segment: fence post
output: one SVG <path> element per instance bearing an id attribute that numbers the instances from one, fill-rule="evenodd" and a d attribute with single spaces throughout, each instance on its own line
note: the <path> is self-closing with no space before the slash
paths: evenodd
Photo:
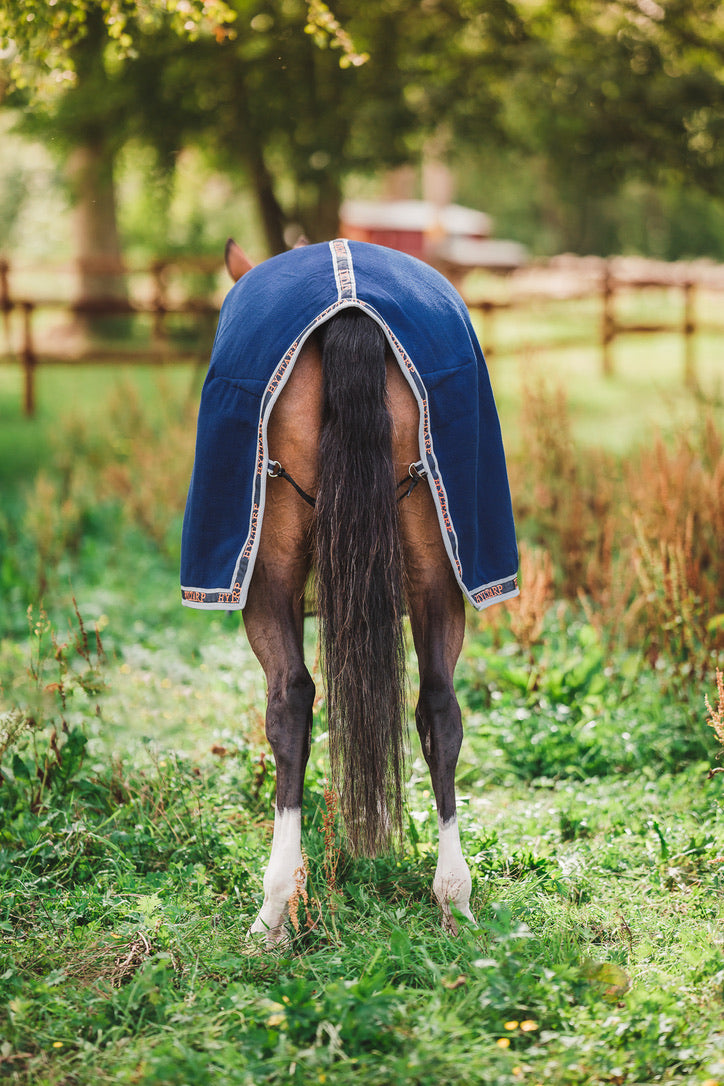
<path id="1" fill-rule="evenodd" d="M 696 365 L 694 348 L 695 320 L 695 282 L 688 279 L 683 282 L 684 300 L 683 325 L 682 329 L 684 338 L 684 382 L 687 389 L 694 391 L 697 387 Z"/>
<path id="2" fill-rule="evenodd" d="M 153 262 L 150 269 L 154 284 L 154 294 L 152 302 L 153 308 L 153 327 L 152 336 L 155 343 L 161 343 L 165 341 L 166 335 L 165 319 L 168 305 L 165 278 L 168 264 L 162 259 L 158 259 Z"/>
<path id="3" fill-rule="evenodd" d="M 605 260 L 602 281 L 602 325 L 601 329 L 602 343 L 602 372 L 605 377 L 612 377 L 614 372 L 612 346 L 616 331 L 616 327 L 614 303 L 614 281 L 611 268 L 611 260 Z"/>
<path id="4" fill-rule="evenodd" d="M 8 312 L 11 306 L 9 291 L 9 262 L 5 259 L 0 259 L 0 309 L 3 313 Z"/>
<path id="5" fill-rule="evenodd" d="M 482 344 L 484 356 L 488 359 L 492 359 L 495 353 L 494 338 L 493 339 L 495 306 L 495 302 L 484 300 L 480 305 L 483 317 L 482 330 Z"/>
<path id="6" fill-rule="evenodd" d="M 10 314 L 13 308 L 13 304 L 10 298 L 9 281 L 9 263 L 5 258 L 0 261 L 0 310 L 2 317 L 4 329 L 4 333 L 8 348 L 10 350 L 11 337 L 10 332 Z"/>
<path id="7" fill-rule="evenodd" d="M 35 413 L 35 370 L 37 361 L 32 340 L 32 316 L 34 309 L 34 302 L 24 300 L 21 304 L 23 313 L 23 343 L 21 355 L 24 371 L 24 409 L 26 417 L 32 417 Z"/>

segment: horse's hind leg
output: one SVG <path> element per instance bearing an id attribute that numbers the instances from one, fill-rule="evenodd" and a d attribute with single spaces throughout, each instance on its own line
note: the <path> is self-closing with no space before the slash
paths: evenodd
<path id="1" fill-rule="evenodd" d="M 462 737 L 461 713 L 453 685 L 454 670 L 462 648 L 465 625 L 464 602 L 443 543 L 433 500 L 427 485 L 419 485 L 400 504 L 400 518 L 405 560 L 406 588 L 411 626 L 419 667 L 420 682 L 416 722 L 435 795 L 439 827 L 439 856 L 433 886 L 434 893 L 442 909 L 445 927 L 454 932 L 456 928 L 451 906 L 472 920 L 469 904 L 472 880 L 461 849 L 456 813 L 455 773 Z M 388 371 L 388 389 L 395 425 L 394 453 L 398 477 L 402 478 L 408 465 L 417 459 L 418 412 L 403 378 L 392 366 Z"/>
<path id="2" fill-rule="evenodd" d="M 310 748 L 313 703 L 315 694 L 314 683 L 304 663 L 302 652 L 302 616 L 303 582 L 294 588 L 260 572 L 255 574 L 255 588 L 251 590 L 244 616 L 247 637 L 265 672 L 268 688 L 266 733 L 274 755 L 276 770 L 276 794 L 274 831 L 270 859 L 264 875 L 264 902 L 250 931 L 267 933 L 267 945 L 273 945 L 282 939 L 290 898 L 306 881 L 301 846 L 301 813 L 304 776 Z"/>
<path id="3" fill-rule="evenodd" d="M 449 566 L 419 571 L 409 591 L 410 618 L 419 666 L 420 682 L 416 721 L 424 755 L 429 768 L 438 812 L 439 840 L 438 861 L 432 889 L 442 909 L 444 926 L 455 933 L 456 925 L 451 910 L 452 905 L 463 915 L 472 920 L 469 904 L 471 888 L 471 877 L 461 849 L 456 811 L 455 772 L 463 734 L 460 710 L 453 684 L 454 669 L 462 647 L 465 621 L 462 596 Z"/>
<path id="4" fill-rule="evenodd" d="M 268 946 L 281 941 L 291 895 L 305 884 L 304 865 L 301 849 L 301 811 L 304 776 L 310 748 L 315 687 L 303 658 L 304 591 L 311 563 L 312 511 L 284 479 L 269 479 L 258 554 L 244 612 L 244 623 L 248 640 L 265 673 L 267 684 L 266 733 L 274 754 L 276 770 L 275 826 L 270 859 L 264 877 L 264 902 L 251 932 L 266 932 Z M 270 456 L 279 460 L 305 490 L 314 492 L 316 484 L 316 436 L 319 412 L 319 358 L 312 344 L 301 356 L 271 416 L 268 429 Z"/>

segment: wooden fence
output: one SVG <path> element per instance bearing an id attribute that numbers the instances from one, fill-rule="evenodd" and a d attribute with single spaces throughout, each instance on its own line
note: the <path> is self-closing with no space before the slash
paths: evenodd
<path id="1" fill-rule="evenodd" d="M 0 312 L 3 322 L 3 337 L 0 343 L 0 363 L 20 364 L 23 371 L 23 402 L 26 415 L 33 416 L 36 405 L 36 373 L 41 365 L 53 364 L 92 365 L 131 363 L 163 365 L 182 360 L 196 361 L 200 365 L 206 365 L 219 307 L 211 285 L 219 262 L 197 261 L 192 265 L 179 262 L 156 261 L 148 267 L 126 271 L 122 278 L 133 287 L 128 294 L 101 299 L 88 305 L 71 302 L 63 290 L 48 294 L 39 292 L 33 297 L 17 296 L 12 288 L 13 270 L 7 260 L 0 260 Z M 90 321 L 98 332 L 97 324 L 112 320 L 143 321 L 145 327 L 130 336 L 128 323 L 124 334 L 107 337 L 87 334 L 84 330 Z M 193 325 L 192 346 L 172 334 L 170 322 L 177 317 L 186 318 Z M 205 292 L 200 295 L 183 287 L 183 277 L 191 275 L 205 280 Z M 46 282 L 51 278 L 56 286 L 70 269 L 61 268 L 49 276 L 48 269 L 38 269 Z M 57 313 L 60 327 L 47 327 L 49 316 Z M 30 269 L 23 269 L 23 278 L 31 278 Z M 181 283 L 172 283 L 174 275 Z M 77 333 L 70 332 L 75 323 Z"/>
<path id="2" fill-rule="evenodd" d="M 219 304 L 212 288 L 217 262 L 186 264 L 158 261 L 147 268 L 127 273 L 127 278 L 142 282 L 142 289 L 130 292 L 130 300 L 109 299 L 90 308 L 72 304 L 66 296 L 16 296 L 13 290 L 14 269 L 0 259 L 0 308 L 5 332 L 0 347 L 0 362 L 21 364 L 24 376 L 24 411 L 29 416 L 35 412 L 37 367 L 51 363 L 90 364 L 141 362 L 155 364 L 192 359 L 205 366 Z M 670 264 L 632 258 L 597 259 L 565 256 L 521 269 L 505 279 L 506 297 L 465 296 L 470 310 L 481 314 L 481 342 L 488 358 L 501 353 L 497 333 L 498 314 L 560 302 L 592 299 L 599 317 L 578 336 L 545 340 L 545 349 L 599 344 L 602 373 L 609 378 L 614 372 L 614 346 L 619 336 L 633 334 L 673 333 L 681 336 L 683 381 L 689 389 L 697 386 L 695 336 L 704 331 L 724 334 L 724 306 L 716 306 L 721 321 L 705 320 L 698 315 L 697 299 L 702 292 L 724 295 L 724 267 L 703 262 Z M 132 346 L 124 339 L 99 344 L 90 340 L 71 347 L 38 323 L 40 313 L 58 312 L 66 319 L 125 317 L 146 319 L 145 340 Z M 668 321 L 626 321 L 618 315 L 621 301 L 639 293 L 664 288 L 679 300 L 669 305 L 672 316 Z M 188 318 L 200 333 L 194 346 L 178 342 L 169 331 L 169 322 L 176 317 Z M 203 295 L 196 294 L 170 281 L 192 268 L 208 277 Z M 506 353 L 524 348 L 507 346 Z"/>
<path id="3" fill-rule="evenodd" d="M 570 335 L 558 340 L 545 338 L 545 349 L 556 349 L 597 344 L 600 350 L 601 372 L 606 378 L 614 375 L 614 345 L 621 336 L 669 333 L 679 336 L 682 344 L 682 375 L 685 386 L 694 390 L 698 385 L 695 338 L 703 332 L 724 335 L 724 299 L 724 267 L 707 261 L 668 263 L 638 258 L 619 257 L 607 259 L 563 255 L 543 264 L 521 269 L 511 276 L 507 299 L 488 299 L 467 295 L 466 303 L 471 311 L 481 313 L 481 340 L 486 357 L 494 357 L 499 351 L 496 315 L 500 313 L 528 310 L 555 302 L 572 302 L 590 299 L 596 303 L 599 314 L 592 333 L 590 326 L 580 335 Z M 648 292 L 666 290 L 666 318 L 648 321 L 628 319 L 620 314 L 621 304 Z M 715 300 L 716 317 L 702 317 L 697 302 L 701 296 Z"/>

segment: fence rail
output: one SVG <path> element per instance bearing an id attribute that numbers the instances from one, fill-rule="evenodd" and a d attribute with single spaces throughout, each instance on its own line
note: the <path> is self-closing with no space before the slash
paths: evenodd
<path id="1" fill-rule="evenodd" d="M 213 289 L 217 263 L 159 261 L 126 274 L 128 280 L 142 281 L 142 288 L 129 297 L 111 297 L 88 305 L 74 304 L 56 289 L 55 295 L 16 296 L 11 288 L 16 269 L 0 258 L 0 308 L 4 334 L 0 349 L 0 362 L 20 364 L 24 373 L 23 396 L 25 414 L 33 415 L 36 405 L 36 375 L 39 366 L 53 363 L 82 364 L 142 363 L 160 365 L 180 360 L 193 360 L 205 365 L 220 303 Z M 545 349 L 599 345 L 602 375 L 609 377 L 614 374 L 614 345 L 621 335 L 671 333 L 681 336 L 683 382 L 691 390 L 698 386 L 695 339 L 702 332 L 724 333 L 724 323 L 701 318 L 697 304 L 700 293 L 724 294 L 724 267 L 704 262 L 669 264 L 632 258 L 597 259 L 566 256 L 521 269 L 505 279 L 507 297 L 481 297 L 463 293 L 470 312 L 481 314 L 481 342 L 487 357 L 528 349 L 520 344 L 501 348 L 497 327 L 499 315 L 559 302 L 592 301 L 595 307 L 594 328 L 561 339 L 545 338 Z M 139 318 L 148 324 L 142 342 L 129 346 L 127 340 L 101 343 L 86 339 L 69 345 L 50 330 L 38 327 L 38 316 L 53 311 L 63 314 L 64 319 Z M 672 316 L 666 321 L 625 320 L 620 314 L 621 302 L 647 291 L 664 288 L 679 298 L 669 306 Z M 168 325 L 173 318 L 191 318 L 198 334 L 195 346 L 176 341 Z M 171 285 L 173 276 L 181 277 L 190 270 L 204 278 L 203 294 Z"/>
<path id="2" fill-rule="evenodd" d="M 591 300 L 598 306 L 597 337 L 588 330 L 579 335 L 544 340 L 545 349 L 558 349 L 597 344 L 600 349 L 601 371 L 606 378 L 614 375 L 614 345 L 621 336 L 669 333 L 680 336 L 682 343 L 682 371 L 684 384 L 692 390 L 698 386 L 695 337 L 704 332 L 724 335 L 724 320 L 703 319 L 697 305 L 700 295 L 724 295 L 724 267 L 705 261 L 673 263 L 622 257 L 603 259 L 565 255 L 544 264 L 522 269 L 510 278 L 509 296 L 504 299 L 481 298 L 469 295 L 465 299 L 469 310 L 480 313 L 482 326 L 481 338 L 485 356 L 492 357 L 499 353 L 496 314 L 527 310 L 545 303 Z M 648 321 L 627 319 L 620 314 L 621 302 L 655 290 L 665 290 L 674 297 L 669 299 L 667 320 Z M 503 353 L 527 350 L 527 346 L 506 347 Z M 724 317 L 724 306 L 717 304 L 717 316 Z"/>
<path id="3" fill-rule="evenodd" d="M 163 365 L 182 360 L 206 362 L 220 303 L 213 296 L 213 280 L 219 262 L 199 261 L 191 263 L 158 260 L 146 267 L 115 273 L 124 284 L 141 282 L 141 287 L 126 295 L 112 295 L 85 303 L 73 302 L 58 288 L 70 268 L 38 269 L 45 282 L 51 282 L 55 293 L 45 294 L 40 291 L 33 297 L 17 296 L 11 286 L 15 271 L 7 260 L 0 259 L 0 312 L 3 322 L 3 338 L 0 344 L 0 362 L 20 364 L 23 371 L 23 399 L 25 415 L 33 416 L 36 406 L 36 375 L 38 368 L 49 364 L 96 365 L 127 363 Z M 142 320 L 146 325 L 140 340 L 135 336 L 102 340 L 82 332 L 88 322 L 98 323 L 110 319 Z M 171 320 L 178 317 L 193 319 L 197 344 L 193 346 L 175 339 L 169 326 Z M 190 275 L 205 282 L 202 296 L 171 284 L 171 277 Z M 67 326 L 62 330 L 39 327 L 38 317 L 58 313 Z M 20 273 L 24 279 L 32 279 L 32 269 L 24 268 Z M 78 325 L 75 336 L 71 332 L 74 321 Z M 105 277 L 110 278 L 111 272 L 105 269 Z"/>

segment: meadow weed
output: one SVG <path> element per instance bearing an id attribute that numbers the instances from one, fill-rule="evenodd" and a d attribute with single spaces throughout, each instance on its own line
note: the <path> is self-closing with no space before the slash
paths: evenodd
<path id="1" fill-rule="evenodd" d="M 685 682 L 691 673 L 703 679 L 724 644 L 724 557 L 720 543 L 724 535 L 724 443 L 711 414 L 704 412 L 697 428 L 669 445 L 660 437 L 619 464 L 598 450 L 574 449 L 566 401 L 561 389 L 552 392 L 540 381 L 525 389 L 521 424 L 525 454 L 516 454 L 511 469 L 521 543 L 521 580 L 526 576 L 526 547 L 531 541 L 549 555 L 556 590 L 567 599 L 577 600 L 611 648 L 623 644 L 638 650 L 651 665 L 671 663 L 673 681 Z M 523 643 L 528 634 L 515 607 L 510 610 Z M 528 576 L 536 598 L 539 594 L 536 577 Z"/>
<path id="2" fill-rule="evenodd" d="M 707 725 L 712 728 L 720 745 L 724 750 L 724 673 L 717 668 L 716 675 L 717 698 L 714 706 L 710 703 L 708 695 L 705 695 L 705 704 L 707 712 Z M 722 768 L 711 771 L 720 773 L 724 771 Z"/>
<path id="3" fill-rule="evenodd" d="M 540 641 L 544 629 L 546 616 L 554 601 L 553 582 L 553 567 L 550 553 L 543 548 L 531 547 L 522 541 L 519 550 L 519 577 L 522 589 L 521 594 L 511 602 L 509 608 L 511 632 L 522 649 L 530 654 L 533 646 Z"/>

